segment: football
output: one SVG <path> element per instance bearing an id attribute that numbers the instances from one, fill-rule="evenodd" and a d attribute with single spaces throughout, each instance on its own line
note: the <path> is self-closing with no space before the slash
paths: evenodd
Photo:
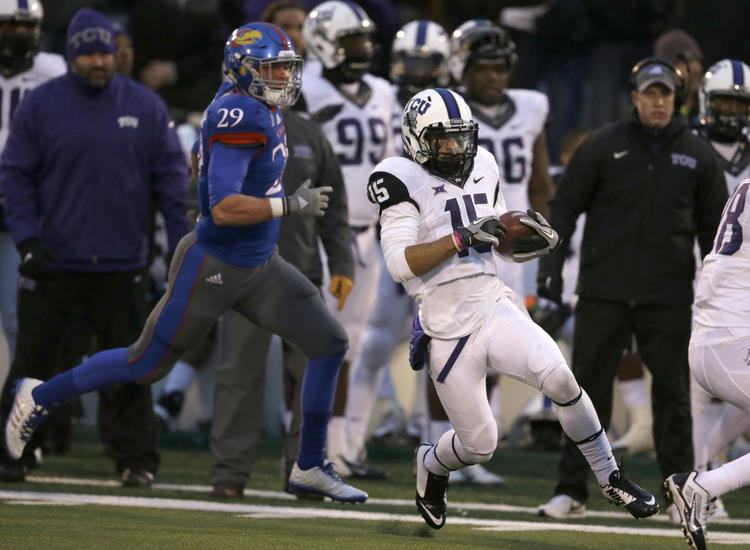
<path id="1" fill-rule="evenodd" d="M 534 230 L 526 225 L 521 223 L 520 219 L 529 215 L 522 211 L 509 211 L 502 214 L 499 219 L 507 229 L 507 233 L 505 238 L 496 249 L 499 254 L 505 258 L 512 259 L 513 253 L 513 240 L 519 235 L 531 236 L 536 234 Z"/>

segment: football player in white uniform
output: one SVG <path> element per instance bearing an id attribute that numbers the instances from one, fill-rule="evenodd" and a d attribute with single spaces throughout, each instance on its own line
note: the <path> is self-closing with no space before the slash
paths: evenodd
<path id="1" fill-rule="evenodd" d="M 41 25 L 43 11 L 41 3 L 37 0 L 22 2 L 15 0 L 0 0 L 0 151 L 4 148 L 13 115 L 21 99 L 25 93 L 50 79 L 64 74 L 67 69 L 65 60 L 57 54 L 39 52 Z M 0 204 L 0 316 L 11 358 L 14 354 L 17 329 L 16 302 L 19 256 L 10 234 L 5 225 Z"/>
<path id="2" fill-rule="evenodd" d="M 703 77 L 698 93 L 700 129 L 699 134 L 709 142 L 722 160 L 729 193 L 733 193 L 742 181 L 750 177 L 750 145 L 747 134 L 750 123 L 750 66 L 738 60 L 724 59 L 711 66 Z M 717 456 L 725 447 L 750 428 L 750 417 L 741 410 L 707 393 L 700 385 L 693 383 L 691 387 L 691 408 L 693 420 L 693 440 L 696 471 L 702 472 L 717 466 Z M 710 517 L 727 517 L 722 501 L 718 499 L 713 502 Z"/>
<path id="3" fill-rule="evenodd" d="M 328 445 L 329 460 L 335 463 L 337 472 L 343 476 L 383 477 L 381 473 L 357 463 L 356 449 L 349 449 L 346 434 L 345 411 L 348 365 L 356 357 L 360 347 L 360 339 L 375 304 L 380 274 L 382 270 L 382 257 L 376 235 L 377 207 L 367 201 L 365 189 L 367 178 L 375 165 L 383 159 L 394 154 L 391 121 L 395 97 L 388 81 L 368 73 L 372 58 L 371 36 L 375 26 L 362 8 L 350 1 L 329 0 L 318 5 L 309 14 L 303 25 L 303 32 L 309 56 L 318 59 L 323 66 L 320 74 L 306 73 L 302 91 L 304 103 L 312 118 L 320 124 L 339 159 L 346 187 L 350 225 L 354 233 L 355 285 L 344 306 L 338 310 L 339 304 L 326 296 L 329 306 L 346 330 L 350 345 L 339 379 L 339 387 L 329 428 Z M 333 278 L 330 285 L 335 286 L 338 282 Z"/>
<path id="4" fill-rule="evenodd" d="M 477 125 L 463 97 L 447 89 L 438 88 L 421 91 L 406 104 L 402 121 L 403 143 L 408 158 L 394 157 L 381 162 L 369 177 L 368 197 L 380 207 L 381 239 L 387 268 L 393 279 L 402 283 L 419 308 L 412 335 L 411 366 L 421 368 L 425 363 L 454 429 L 444 433 L 436 444 L 422 443 L 415 451 L 417 508 L 428 525 L 438 530 L 445 523 L 448 474 L 455 469 L 489 460 L 497 446 L 497 427 L 486 396 L 485 379 L 488 367 L 534 386 L 553 399 L 563 430 L 576 442 L 592 468 L 607 500 L 624 505 L 634 517 L 648 517 L 659 510 L 655 497 L 628 480 L 617 467 L 608 440 L 587 394 L 580 388 L 554 341 L 529 318 L 521 299 L 500 280 L 493 249 L 506 235 L 498 218 L 506 209 L 495 158 L 485 149 L 477 146 Z M 531 210 L 522 222 L 535 230 L 534 236 L 513 239 L 515 261 L 527 261 L 557 248 L 558 236 L 541 215 Z"/>
<path id="5" fill-rule="evenodd" d="M 706 395 L 721 398 L 750 415 L 750 379 L 747 374 L 750 363 L 750 241 L 746 240 L 750 232 L 750 178 L 739 185 L 727 203 L 716 235 L 712 252 L 706 256 L 696 289 L 693 325 L 689 348 L 689 362 L 693 379 Z M 706 548 L 705 533 L 711 499 L 750 484 L 750 453 L 709 471 L 674 474 L 664 482 L 679 511 L 684 534 L 691 548 L 701 550 Z M 723 429 L 719 423 L 713 430 Z"/>
<path id="6" fill-rule="evenodd" d="M 388 364 L 397 345 L 408 338 L 410 324 L 416 310 L 413 302 L 399 283 L 395 282 L 383 268 L 378 284 L 376 305 L 362 336 L 360 350 L 353 363 L 346 410 L 346 422 L 349 448 L 362 460 L 365 454 L 364 443 L 368 426 L 376 400 L 383 384 L 390 385 Z M 447 61 L 449 53 L 449 36 L 439 24 L 425 20 L 416 20 L 406 24 L 396 33 L 391 50 L 391 76 L 393 93 L 397 99 L 393 105 L 393 122 L 394 148 L 398 154 L 402 154 L 401 135 L 401 116 L 404 104 L 417 92 L 423 89 L 441 84 L 446 85 L 448 81 Z M 420 375 L 416 384 L 417 402 L 423 409 L 426 396 L 426 377 Z M 421 426 L 417 426 L 416 437 L 421 437 Z"/>

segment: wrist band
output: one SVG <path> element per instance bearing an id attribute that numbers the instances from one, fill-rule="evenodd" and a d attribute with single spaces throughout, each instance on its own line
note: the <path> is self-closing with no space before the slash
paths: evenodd
<path id="1" fill-rule="evenodd" d="M 454 231 L 451 235 L 452 240 L 454 246 L 459 253 L 465 249 L 461 246 L 461 242 L 460 235 L 458 231 Z"/>
<path id="2" fill-rule="evenodd" d="M 280 217 L 286 215 L 286 200 L 284 197 L 268 198 L 271 209 L 272 217 Z"/>

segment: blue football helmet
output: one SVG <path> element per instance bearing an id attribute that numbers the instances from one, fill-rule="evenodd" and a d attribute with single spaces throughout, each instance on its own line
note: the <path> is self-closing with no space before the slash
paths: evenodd
<path id="1" fill-rule="evenodd" d="M 293 105 L 299 96 L 301 85 L 302 57 L 296 54 L 292 41 L 282 29 L 269 23 L 251 23 L 242 26 L 233 31 L 225 44 L 224 68 L 227 78 L 241 91 L 270 105 L 276 106 Z M 273 72 L 285 67 L 289 74 L 288 79 L 273 79 Z"/>

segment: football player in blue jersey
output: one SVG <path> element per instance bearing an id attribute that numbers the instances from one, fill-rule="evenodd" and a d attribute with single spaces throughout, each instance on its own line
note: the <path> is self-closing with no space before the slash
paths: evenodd
<path id="1" fill-rule="evenodd" d="M 202 125 L 198 155 L 201 217 L 195 230 L 180 241 L 170 267 L 168 289 L 150 315 L 138 340 L 128 348 L 111 349 L 94 355 L 84 363 L 45 382 L 28 378 L 20 379 L 6 431 L 6 443 L 11 456 L 18 457 L 40 420 L 54 407 L 76 395 L 123 382 L 151 383 L 166 375 L 180 356 L 205 337 L 222 314 L 232 308 L 258 325 L 297 345 L 309 359 L 302 388 L 302 429 L 299 454 L 290 477 L 289 490 L 300 496 L 322 495 L 341 502 L 365 502 L 367 494 L 343 482 L 325 459 L 326 433 L 338 372 L 348 345 L 345 331 L 328 311 L 315 285 L 276 253 L 280 216 L 295 214 L 321 216 L 327 206 L 330 187 L 311 188 L 304 186 L 291 196 L 285 196 L 281 178 L 287 159 L 285 126 L 279 107 L 295 103 L 300 90 L 302 61 L 287 35 L 278 27 L 265 23 L 250 23 L 235 30 L 226 42 L 224 64 L 230 83 L 207 108 Z"/>

